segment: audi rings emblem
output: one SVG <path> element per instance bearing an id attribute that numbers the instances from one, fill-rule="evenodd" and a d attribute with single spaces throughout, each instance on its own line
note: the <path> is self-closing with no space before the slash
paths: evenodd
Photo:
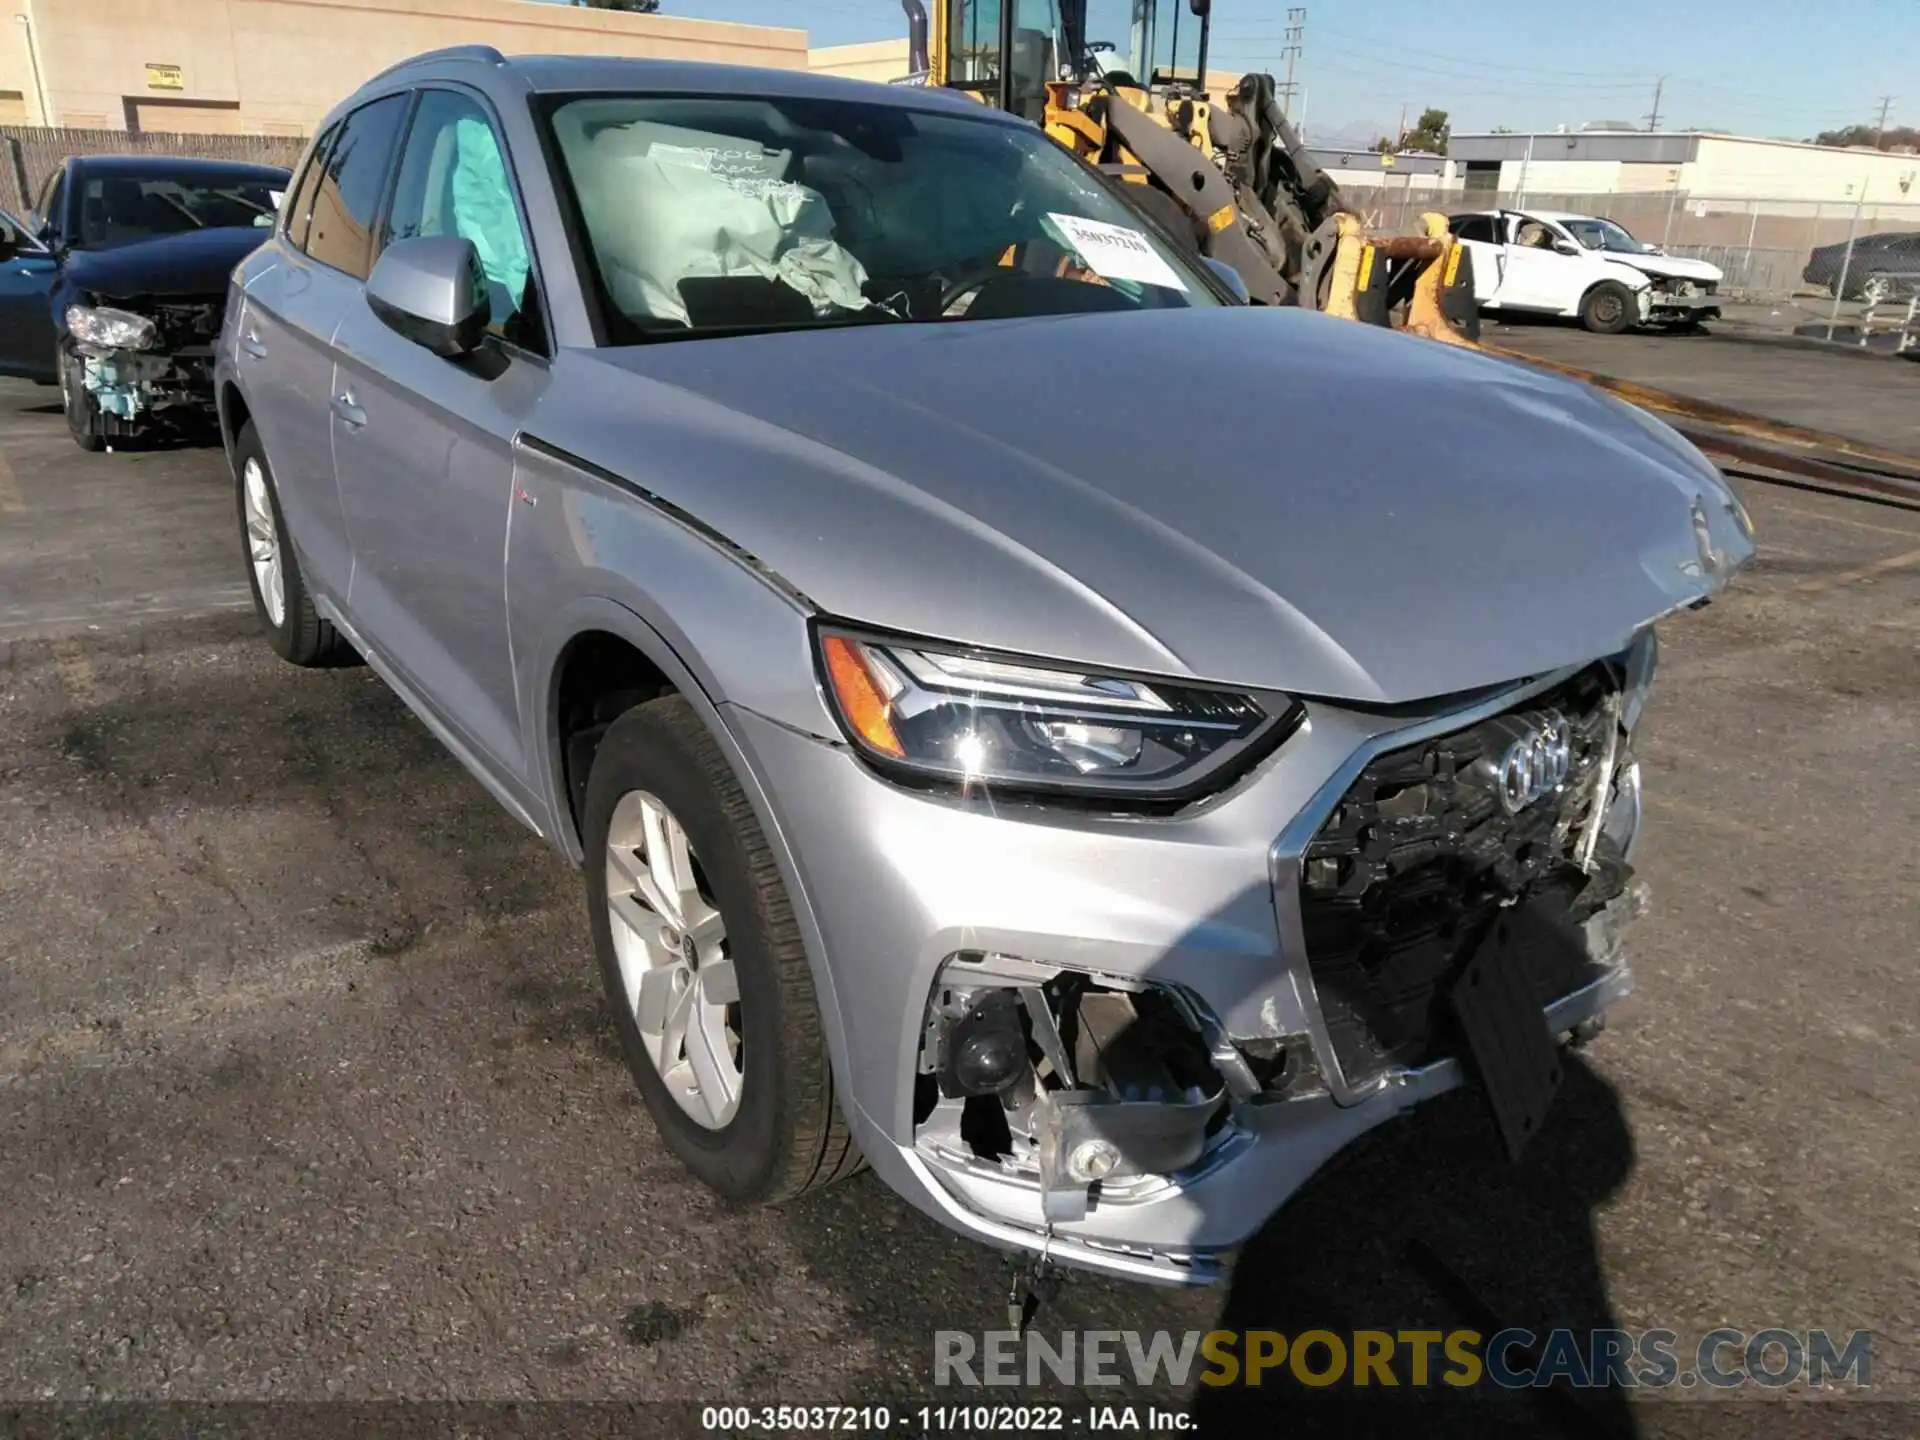
<path id="1" fill-rule="evenodd" d="M 1571 742 L 1568 724 L 1562 716 L 1546 716 L 1511 743 L 1500 760 L 1497 772 L 1498 792 L 1502 807 L 1510 814 L 1516 813 L 1559 788 L 1567 780 L 1572 760 Z"/>

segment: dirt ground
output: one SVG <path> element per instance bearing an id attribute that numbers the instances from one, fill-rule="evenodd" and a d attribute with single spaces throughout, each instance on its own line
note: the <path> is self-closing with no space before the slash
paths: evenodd
<path id="1" fill-rule="evenodd" d="M 296 672 L 270 654 L 246 606 L 230 481 L 216 449 L 82 455 L 43 389 L 0 383 L 0 1404 L 93 1400 L 588 1400 L 927 1403 L 935 1331 L 1001 1327 L 1010 1263 L 928 1222 L 868 1176 L 789 1210 L 731 1215 L 676 1168 L 639 1107 L 603 1016 L 576 879 L 496 808 L 367 669 Z M 1452 1096 L 1368 1138 L 1273 1218 L 1224 1288 L 1179 1292 L 1076 1279 L 1041 1323 L 1119 1330 L 1515 1323 L 1873 1332 L 1872 1395 L 1812 1411 L 1743 1391 L 1635 1405 L 1644 1434 L 1920 1433 L 1920 985 L 1920 512 L 1748 485 L 1762 555 L 1726 598 L 1667 627 L 1662 682 L 1647 721 L 1648 832 L 1640 864 L 1657 902 L 1635 945 L 1638 994 L 1577 1066 L 1552 1128 L 1517 1171 L 1488 1163 L 1492 1135 L 1471 1096 Z M 1424 1412 L 1342 1410 L 1352 1393 L 1288 1414 L 1276 1394 L 1155 1395 L 1225 1433 L 1294 1433 L 1318 1415 L 1343 1434 L 1388 1433 L 1384 1415 L 1434 1433 Z M 1580 1397 L 1460 1412 L 1459 1434 L 1625 1434 L 1623 1413 Z"/>

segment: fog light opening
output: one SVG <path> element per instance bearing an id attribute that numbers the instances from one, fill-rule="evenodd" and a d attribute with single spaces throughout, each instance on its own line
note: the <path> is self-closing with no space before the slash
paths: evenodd
<path id="1" fill-rule="evenodd" d="M 1049 1218 L 1068 1218 L 1093 1204 L 1132 1194 L 1191 1168 L 1232 1124 L 1228 1092 L 1248 1097 L 1259 1089 L 1233 1048 L 1211 1033 L 1190 996 L 1152 983 L 1042 965 L 1007 956 L 968 954 L 948 962 L 930 996 L 916 1082 L 916 1146 L 951 1164 L 989 1167 L 1039 1184 Z"/>

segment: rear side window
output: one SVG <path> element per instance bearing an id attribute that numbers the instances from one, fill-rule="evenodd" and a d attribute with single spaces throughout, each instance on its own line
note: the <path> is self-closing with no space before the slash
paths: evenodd
<path id="1" fill-rule="evenodd" d="M 313 259 L 362 280 L 370 270 L 373 230 L 409 99 L 405 94 L 379 99 L 351 113 L 343 123 L 339 138 L 328 154 L 314 198 L 306 251 Z"/>
<path id="2" fill-rule="evenodd" d="M 339 130 L 336 125 L 327 129 L 316 142 L 307 164 L 293 189 L 286 225 L 286 233 L 292 244 L 304 250 L 308 239 L 315 194 L 324 171 L 327 154 Z"/>
<path id="3" fill-rule="evenodd" d="M 1491 217 L 1480 215 L 1459 218 L 1452 223 L 1452 231 L 1459 239 L 1473 241 L 1495 242 L 1494 222 Z"/>

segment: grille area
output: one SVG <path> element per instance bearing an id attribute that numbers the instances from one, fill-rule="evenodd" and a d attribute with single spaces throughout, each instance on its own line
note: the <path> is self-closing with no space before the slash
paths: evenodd
<path id="1" fill-rule="evenodd" d="M 1607 752 L 1617 681 L 1610 667 L 1598 664 L 1552 690 L 1468 728 L 1384 753 L 1372 759 L 1310 841 L 1301 861 L 1300 900 L 1306 955 L 1336 1056 L 1348 1081 L 1361 1084 L 1393 1066 L 1417 1066 L 1452 1052 L 1454 1039 L 1445 1003 L 1447 986 L 1506 905 L 1526 904 L 1558 922 L 1578 922 L 1621 892 L 1631 872 L 1622 860 L 1603 849 L 1591 876 L 1572 861 Z M 1500 800 L 1499 763 L 1517 736 L 1566 721 L 1567 767 L 1565 782 L 1512 814 Z M 1592 978 L 1593 970 L 1577 943 L 1544 947 L 1533 962 L 1542 1005 Z"/>
<path id="2" fill-rule="evenodd" d="M 224 312 L 224 297 L 216 296 L 202 299 L 153 301 L 137 306 L 138 312 L 153 317 L 159 332 L 161 350 L 171 351 L 209 345 L 217 338 Z"/>

